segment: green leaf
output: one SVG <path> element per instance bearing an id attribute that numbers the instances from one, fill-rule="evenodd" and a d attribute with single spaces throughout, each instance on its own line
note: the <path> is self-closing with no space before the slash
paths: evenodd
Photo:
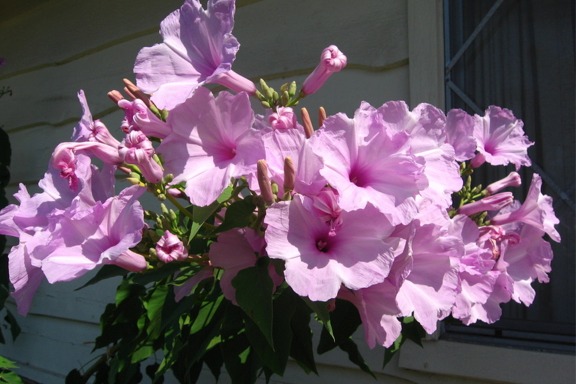
<path id="1" fill-rule="evenodd" d="M 80 287 L 74 290 L 77 291 L 89 286 L 93 285 L 103 280 L 110 278 L 121 276 L 125 276 L 128 272 L 124 269 L 120 267 L 113 265 L 103 265 L 98 271 L 94 277 L 90 279 L 90 280 Z"/>
<path id="2" fill-rule="evenodd" d="M 192 334 L 199 332 L 203 329 L 213 320 L 215 315 L 223 300 L 223 295 L 219 295 L 215 300 L 210 297 L 210 300 L 201 303 L 199 312 L 192 324 L 190 332 Z"/>
<path id="3" fill-rule="evenodd" d="M 311 301 L 307 298 L 303 296 L 303 299 L 310 309 L 315 313 L 317 320 L 321 322 L 326 330 L 330 336 L 334 339 L 334 335 L 330 318 L 330 313 L 328 309 L 328 304 L 325 302 L 317 302 Z"/>
<path id="4" fill-rule="evenodd" d="M 312 339 L 313 335 L 310 325 L 310 318 L 311 310 L 299 297 L 295 305 L 295 313 L 291 320 L 292 339 L 290 355 L 300 366 L 306 373 L 315 372 L 313 373 L 318 374 L 315 362 Z"/>
<path id="5" fill-rule="evenodd" d="M 219 210 L 222 203 L 230 199 L 232 195 L 233 187 L 229 185 L 221 194 L 216 201 L 211 204 L 207 206 L 203 207 L 191 206 L 192 210 L 193 222 L 190 231 L 188 241 L 190 242 L 196 235 L 202 226 L 207 220 L 211 216 Z"/>
<path id="6" fill-rule="evenodd" d="M 17 368 L 17 365 L 12 361 L 0 355 L 0 383 L 17 384 L 22 384 L 23 382 L 22 380 L 13 370 Z"/>
<path id="7" fill-rule="evenodd" d="M 257 372 L 260 366 L 255 358 L 249 343 L 244 334 L 241 334 L 221 344 L 221 348 L 220 348 L 226 369 L 230 376 L 233 384 L 252 384 L 256 382 L 257 376 Z"/>
<path id="8" fill-rule="evenodd" d="M 347 340 L 356 330 L 361 323 L 361 320 L 357 310 L 351 302 L 337 299 L 336 302 L 335 309 L 330 314 L 330 319 L 333 331 L 331 336 L 325 327 L 322 331 L 319 344 L 317 350 L 320 354 L 324 353 L 334 348 L 343 342 L 347 342 Z"/>
<path id="9" fill-rule="evenodd" d="M 168 293 L 173 291 L 166 285 L 157 285 L 152 292 L 148 300 L 143 303 L 146 310 L 149 322 L 147 330 L 148 337 L 154 339 L 158 338 L 163 327 L 162 318 L 162 311 L 164 303 L 168 301 L 167 297 Z"/>
<path id="10" fill-rule="evenodd" d="M 218 227 L 217 232 L 220 232 L 239 227 L 247 227 L 253 222 L 253 213 L 256 208 L 253 197 L 250 195 L 245 198 L 231 204 L 226 210 L 225 218 L 222 224 Z"/>
<path id="11" fill-rule="evenodd" d="M 151 356 L 154 352 L 154 348 L 150 345 L 144 345 L 140 347 L 131 352 L 131 363 L 136 363 L 146 359 Z"/>
<path id="12" fill-rule="evenodd" d="M 365 372 L 369 374 L 376 379 L 376 377 L 365 362 L 358 349 L 356 343 L 349 338 L 339 344 L 339 347 L 348 354 L 348 357 L 351 362 L 355 364 L 359 367 Z"/>
<path id="13" fill-rule="evenodd" d="M 399 337 L 395 341 L 393 345 L 385 349 L 383 364 L 383 368 L 387 365 L 398 351 L 399 351 L 406 340 L 411 340 L 421 347 L 423 347 L 421 340 L 426 336 L 426 332 L 418 322 L 411 316 L 402 318 L 402 331 Z"/>
<path id="14" fill-rule="evenodd" d="M 404 317 L 402 320 L 402 334 L 405 338 L 410 340 L 414 342 L 421 347 L 423 347 L 422 340 L 426 335 L 426 331 L 423 328 L 414 318 L 415 317 L 409 316 L 411 317 Z"/>
<path id="15" fill-rule="evenodd" d="M 270 369 L 270 371 L 279 375 L 283 375 L 289 356 L 292 339 L 291 321 L 296 308 L 296 296 L 290 289 L 286 289 L 273 302 L 273 318 L 275 319 L 273 323 L 273 336 L 274 346 L 270 345 L 260 330 L 251 319 L 246 319 L 245 322 L 246 335 L 252 347 L 261 361 L 264 367 Z"/>
<path id="16" fill-rule="evenodd" d="M 238 304 L 244 312 L 258 327 L 266 339 L 269 345 L 273 347 L 273 334 L 272 319 L 273 315 L 272 306 L 272 301 L 273 283 L 269 276 L 267 266 L 263 265 L 258 265 L 240 271 L 232 281 L 232 285 L 236 288 L 236 299 Z"/>
<path id="17" fill-rule="evenodd" d="M 386 348 L 385 347 L 384 358 L 382 368 L 383 368 L 391 361 L 394 356 L 401 348 L 401 347 L 406 339 L 404 338 L 402 334 L 399 335 L 399 336 L 390 347 Z"/>

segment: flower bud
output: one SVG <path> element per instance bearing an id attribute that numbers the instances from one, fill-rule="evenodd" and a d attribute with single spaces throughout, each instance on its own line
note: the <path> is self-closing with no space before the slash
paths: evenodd
<path id="1" fill-rule="evenodd" d="M 511 172 L 508 176 L 487 186 L 485 190 L 488 195 L 492 195 L 497 192 L 505 188 L 510 187 L 517 187 L 521 185 L 521 179 L 520 175 L 516 172 Z"/>
<path id="2" fill-rule="evenodd" d="M 331 45 L 323 50 L 319 63 L 312 73 L 307 77 L 303 84 L 302 91 L 303 95 L 309 95 L 314 93 L 323 86 L 323 85 L 332 74 L 340 71 L 347 65 L 347 58 L 335 45 Z"/>
<path id="3" fill-rule="evenodd" d="M 267 164 L 265 160 L 258 160 L 257 165 L 257 178 L 261 193 L 263 199 L 266 204 L 270 205 L 274 202 L 275 198 L 273 193 L 271 184 L 270 179 L 268 175 L 268 169 Z"/>
<path id="4" fill-rule="evenodd" d="M 474 202 L 464 205 L 458 209 L 458 213 L 469 216 L 480 212 L 487 211 L 497 211 L 513 203 L 514 199 L 512 192 L 502 192 L 494 195 L 489 196 Z"/>
<path id="5" fill-rule="evenodd" d="M 268 121 L 274 129 L 280 130 L 287 129 L 296 128 L 297 124 L 296 116 L 294 113 L 292 108 L 288 107 L 278 107 L 277 110 L 268 117 Z"/>
<path id="6" fill-rule="evenodd" d="M 289 193 L 294 190 L 295 182 L 296 178 L 295 174 L 296 174 L 294 163 L 290 157 L 286 157 L 284 163 L 284 181 L 283 188 L 285 194 Z"/>
<path id="7" fill-rule="evenodd" d="M 188 255 L 185 247 L 181 240 L 177 236 L 166 230 L 163 235 L 158 241 L 155 248 L 157 255 L 158 259 L 164 263 L 168 263 L 173 261 L 182 260 L 186 259 Z"/>
<path id="8" fill-rule="evenodd" d="M 306 138 L 310 138 L 312 135 L 314 131 L 310 117 L 308 112 L 306 108 L 301 108 L 301 115 L 304 129 L 305 135 Z"/>

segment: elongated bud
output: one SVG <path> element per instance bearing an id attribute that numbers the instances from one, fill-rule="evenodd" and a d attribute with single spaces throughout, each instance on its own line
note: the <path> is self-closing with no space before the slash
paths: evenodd
<path id="1" fill-rule="evenodd" d="M 285 194 L 289 193 L 294 190 L 296 175 L 294 163 L 290 157 L 286 157 L 284 161 L 284 181 L 283 188 Z"/>
<path id="2" fill-rule="evenodd" d="M 320 62 L 311 74 L 306 79 L 303 84 L 302 91 L 304 95 L 312 94 L 322 87 L 323 85 L 332 74 L 340 71 L 347 65 L 347 58 L 335 45 L 331 45 L 323 50 L 320 58 Z"/>
<path id="3" fill-rule="evenodd" d="M 318 116 L 319 126 L 320 128 L 323 124 L 327 116 L 326 113 L 325 108 L 321 106 L 320 108 L 319 106 Z"/>
<path id="4" fill-rule="evenodd" d="M 134 252 L 129 249 L 118 256 L 116 259 L 107 261 L 106 263 L 115 265 L 132 272 L 139 272 L 145 270 L 147 267 L 147 262 L 145 258 L 141 255 Z"/>
<path id="5" fill-rule="evenodd" d="M 521 185 L 521 179 L 520 175 L 516 172 L 511 172 L 508 176 L 487 186 L 485 190 L 488 195 L 492 195 L 497 192 L 505 188 L 510 187 L 517 187 Z"/>
<path id="6" fill-rule="evenodd" d="M 486 197 L 475 202 L 464 205 L 458 209 L 458 213 L 466 215 L 472 215 L 480 212 L 487 211 L 497 211 L 513 203 L 514 199 L 512 192 L 502 192 L 491 196 Z"/>
<path id="7" fill-rule="evenodd" d="M 125 98 L 123 96 L 119 91 L 115 90 L 111 90 L 113 91 L 108 92 L 107 96 L 116 104 L 121 100 Z"/>
<path id="8" fill-rule="evenodd" d="M 148 108 L 151 108 L 153 105 L 152 101 L 151 101 L 149 96 L 142 91 L 134 84 L 128 79 L 124 78 L 123 82 L 125 86 L 124 91 L 134 99 L 139 99 L 143 101 Z"/>
<path id="9" fill-rule="evenodd" d="M 312 135 L 314 131 L 310 117 L 308 112 L 306 108 L 301 108 L 301 115 L 305 134 L 306 138 L 310 138 Z"/>
<path id="10" fill-rule="evenodd" d="M 263 199 L 266 204 L 271 205 L 275 200 L 270 180 L 268 173 L 268 169 L 267 164 L 265 160 L 258 160 L 257 165 L 257 178 L 261 193 Z"/>

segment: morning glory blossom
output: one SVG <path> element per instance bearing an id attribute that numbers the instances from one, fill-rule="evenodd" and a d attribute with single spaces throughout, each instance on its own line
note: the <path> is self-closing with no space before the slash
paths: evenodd
<path id="1" fill-rule="evenodd" d="M 205 83 L 219 83 L 237 91 L 246 91 L 252 93 L 256 91 L 254 84 L 233 71 L 231 67 L 239 47 L 238 40 L 231 34 L 234 24 L 235 0 L 209 0 L 205 11 L 199 0 L 186 0 L 180 8 L 169 15 L 161 22 L 160 31 L 163 38 L 163 43 L 143 48 L 137 56 L 134 68 L 137 84 L 141 90 L 152 95 L 151 100 L 161 109 L 171 109 L 191 96 L 198 87 Z"/>
<path id="2" fill-rule="evenodd" d="M 321 128 L 309 140 L 311 149 L 323 162 L 324 166 L 319 172 L 339 194 L 341 207 L 345 210 L 363 209 L 369 202 L 389 217 L 393 225 L 409 222 L 417 210 L 412 198 L 429 185 L 424 173 L 424 159 L 414 156 L 409 143 L 410 137 L 406 131 L 392 132 L 385 129 L 379 112 L 364 102 L 351 119 L 341 113 L 327 118 Z"/>
<path id="3" fill-rule="evenodd" d="M 528 148 L 534 144 L 528 140 L 523 130 L 523 122 L 515 117 L 511 111 L 507 109 L 495 106 L 491 106 L 486 109 L 484 116 L 474 115 L 475 122 L 473 134 L 477 142 L 477 147 L 478 153 L 472 161 L 472 165 L 477 167 L 486 162 L 492 165 L 506 165 L 510 163 L 514 164 L 517 170 L 522 166 L 531 166 L 531 161 L 527 153 Z"/>
<path id="4" fill-rule="evenodd" d="M 233 95 L 227 92 L 222 92 L 215 97 L 206 88 L 199 88 L 193 96 L 170 113 L 168 122 L 172 130 L 156 151 L 163 156 L 165 173 L 174 174 L 174 184 L 185 181 L 186 185 L 185 191 L 193 205 L 204 206 L 211 204 L 230 183 L 231 178 L 245 176 L 255 183 L 256 162 L 265 157 L 262 142 L 258 131 L 252 129 L 254 118 L 248 95 L 244 93 Z"/>
<path id="5" fill-rule="evenodd" d="M 270 258 L 285 260 L 285 279 L 292 289 L 299 295 L 308 297 L 311 301 L 326 301 L 336 297 L 341 285 L 354 290 L 367 287 L 384 281 L 389 272 L 394 256 L 393 247 L 386 241 L 393 228 L 388 219 L 373 206 L 368 203 L 364 209 L 347 212 L 342 210 L 337 221 L 323 219 L 324 214 L 306 207 L 314 204 L 308 197 L 296 195 L 291 202 L 284 201 L 274 204 L 268 208 L 265 220 L 267 227 L 265 234 L 267 246 L 266 250 Z"/>

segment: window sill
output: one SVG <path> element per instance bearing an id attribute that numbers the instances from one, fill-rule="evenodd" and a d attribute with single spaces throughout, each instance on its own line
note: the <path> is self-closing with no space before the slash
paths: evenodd
<path id="1" fill-rule="evenodd" d="M 421 372 L 498 382 L 527 384 L 532 383 L 566 383 L 573 384 L 576 376 L 576 356 L 569 354 L 559 354 L 482 345 L 442 340 L 425 340 L 423 349 L 410 341 L 405 344 L 399 354 L 399 367 Z"/>

